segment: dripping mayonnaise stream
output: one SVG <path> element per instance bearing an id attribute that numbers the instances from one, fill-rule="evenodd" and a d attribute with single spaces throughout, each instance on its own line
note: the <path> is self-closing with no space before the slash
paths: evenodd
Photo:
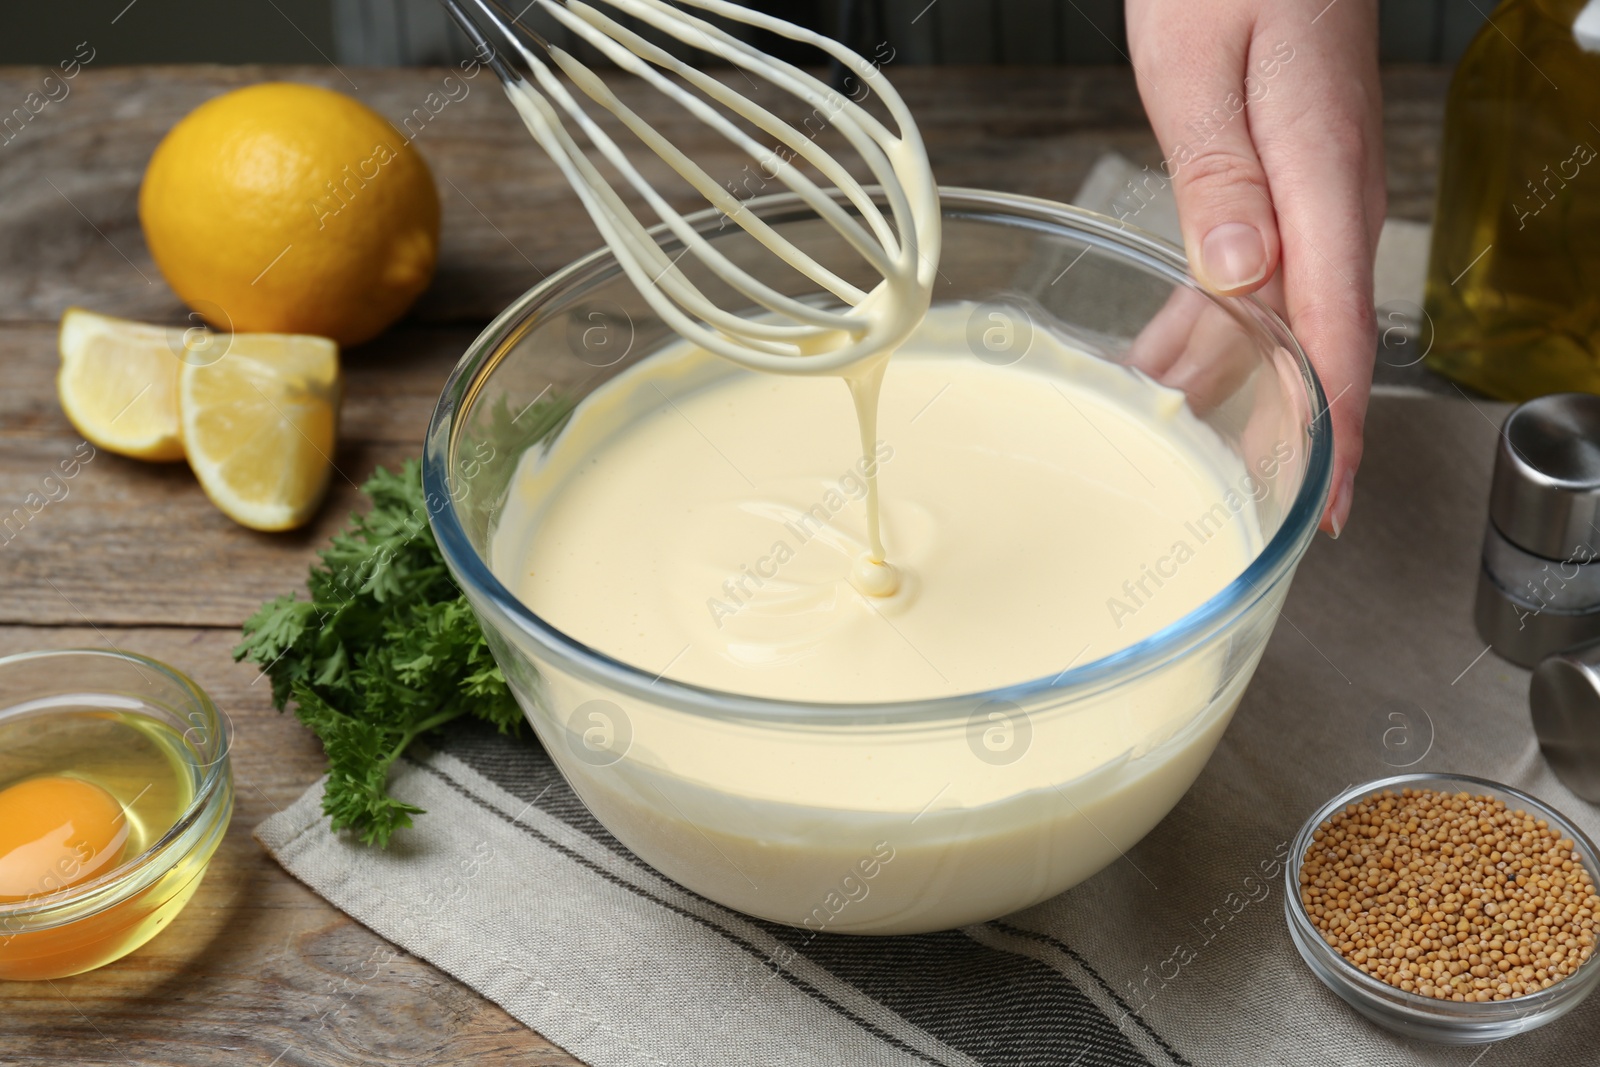
<path id="1" fill-rule="evenodd" d="M 854 320 L 848 330 L 789 329 L 793 355 L 772 359 L 772 342 L 728 335 L 728 315 L 694 294 L 687 300 L 673 259 L 652 280 L 642 276 L 636 256 L 653 263 L 663 258 L 656 244 L 619 223 L 619 200 L 568 136 L 550 103 L 525 81 L 505 88 L 534 138 L 548 151 L 596 223 L 607 244 L 646 299 L 683 338 L 757 369 L 783 374 L 834 373 L 846 382 L 854 406 L 867 486 L 868 549 L 850 564 L 849 584 L 865 597 L 883 598 L 895 595 L 902 586 L 900 571 L 888 559 L 881 531 L 878 465 L 874 453 L 879 398 L 885 369 L 895 349 L 921 322 L 929 305 L 940 243 L 939 198 L 917 125 L 891 90 L 889 106 L 901 127 L 898 139 L 875 143 L 899 183 L 905 226 L 896 248 L 882 249 L 883 256 L 907 254 L 915 260 L 910 278 L 892 271 L 866 294 L 833 276 L 832 294 L 854 304 L 847 316 Z M 603 81 L 562 49 L 551 47 L 549 56 L 595 101 L 622 120 L 639 139 L 731 218 L 744 210 L 739 198 L 712 184 L 693 162 L 619 99 Z M 638 74 L 648 69 L 632 61 L 646 57 L 676 70 L 713 99 L 767 129 L 752 112 L 773 117 L 718 81 L 678 67 L 665 55 L 655 57 L 643 40 L 627 35 L 605 46 L 610 56 Z M 590 138 L 665 220 L 673 217 L 655 190 L 638 175 L 604 135 L 580 117 Z M 794 149 L 858 201 L 867 194 L 840 166 L 813 143 Z M 789 265 L 805 275 L 804 256 L 790 245 L 775 247 L 764 222 L 747 231 Z M 746 67 L 775 84 L 784 84 L 786 65 L 754 51 Z M 845 110 L 865 111 L 841 99 L 826 119 L 859 129 L 858 120 Z M 673 231 L 710 264 L 704 239 L 681 223 Z M 565 92 L 540 75 L 544 65 L 518 44 L 544 89 L 562 99 Z M 743 341 L 759 351 L 741 359 L 722 346 Z M 789 160 L 772 150 L 773 177 L 789 170 Z M 892 339 L 876 346 L 865 346 L 851 359 L 839 358 L 872 337 Z M 697 311 L 705 321 L 695 323 L 681 313 L 684 307 Z M 674 290 L 666 302 L 657 290 L 665 286 Z M 752 328 L 754 319 L 734 327 Z M 684 17 L 669 8 L 668 18 Z"/>

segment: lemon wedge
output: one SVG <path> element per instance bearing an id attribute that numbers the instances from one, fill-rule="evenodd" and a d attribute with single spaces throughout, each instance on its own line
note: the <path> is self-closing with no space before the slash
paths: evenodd
<path id="1" fill-rule="evenodd" d="M 185 455 L 179 424 L 177 388 L 186 331 L 138 323 L 70 307 L 62 318 L 59 339 L 61 363 L 57 379 L 58 395 L 65 415 L 89 442 L 105 450 L 144 460 L 174 461 Z"/>
<path id="2" fill-rule="evenodd" d="M 182 437 L 190 464 L 207 495 L 226 514 L 246 527 L 270 532 L 300 527 L 314 514 L 326 490 L 332 472 L 342 387 L 338 345 L 326 338 L 288 334 L 212 335 L 207 360 L 183 364 L 178 376 L 178 400 Z"/>

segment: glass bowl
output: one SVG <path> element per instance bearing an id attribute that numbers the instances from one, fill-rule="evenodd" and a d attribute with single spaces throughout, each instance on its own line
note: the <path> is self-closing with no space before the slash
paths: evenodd
<path id="1" fill-rule="evenodd" d="M 1190 408 L 1251 471 L 1261 548 L 1245 570 L 1203 604 L 1153 635 L 1096 660 L 1073 663 L 1077 649 L 1061 649 L 1060 673 L 966 696 L 858 705 L 771 700 L 696 687 L 590 649 L 520 603 L 493 569 L 492 540 L 509 481 L 523 452 L 560 445 L 575 402 L 675 341 L 604 249 L 575 263 L 518 299 L 476 339 L 447 382 L 429 428 L 422 473 L 433 527 L 447 563 L 481 621 L 491 648 L 540 740 L 597 819 L 642 860 L 689 889 L 746 914 L 813 930 L 890 934 L 948 929 L 1009 913 L 1055 895 L 1115 861 L 1170 811 L 1206 763 L 1261 655 L 1294 572 L 1325 508 L 1332 446 L 1323 393 L 1303 354 L 1278 317 L 1255 300 L 1213 298 L 1188 276 L 1181 250 L 1102 216 L 1037 199 L 973 190 L 943 189 L 943 249 L 934 303 L 971 305 L 967 339 L 974 357 L 998 364 L 1022 358 L 1033 330 L 1048 330 L 1097 357 L 1136 366 L 1186 394 Z M 746 200 L 743 207 L 825 263 L 843 259 L 843 241 L 791 195 Z M 732 260 L 767 283 L 801 297 L 794 275 L 726 218 L 708 210 L 692 221 Z M 738 306 L 686 257 L 683 269 L 726 307 Z M 1100 745 L 1077 744 L 1086 715 L 1104 727 Z M 780 787 L 769 770 L 780 765 L 805 785 Z"/>
<path id="2" fill-rule="evenodd" d="M 39 773 L 85 769 L 61 762 L 63 737 L 93 737 L 98 748 L 72 748 L 82 759 L 120 779 L 111 790 L 130 822 L 138 821 L 147 846 L 104 873 L 57 889 L 63 879 L 54 872 L 41 876 L 38 890 L 15 900 L 0 899 L 0 979 L 54 979 L 98 968 L 133 951 L 165 927 L 192 898 L 230 820 L 233 800 L 229 724 L 207 695 L 181 672 L 152 659 L 119 651 L 68 650 L 27 653 L 0 658 L 0 731 L 8 741 L 0 756 L 0 789 Z M 172 769 L 170 782 L 152 776 L 141 785 L 132 752 L 147 752 L 157 767 Z M 150 811 L 170 811 L 172 817 L 155 826 Z"/>
<path id="3" fill-rule="evenodd" d="M 1590 957 L 1572 974 L 1535 993 L 1502 1001 L 1460 1002 L 1441 1000 L 1395 988 L 1355 967 L 1320 935 L 1300 900 L 1299 874 L 1315 831 L 1340 808 L 1387 789 L 1418 788 L 1493 796 L 1515 810 L 1523 810 L 1546 821 L 1564 837 L 1572 840 L 1592 879 L 1600 879 L 1595 846 L 1581 829 L 1556 810 L 1533 797 L 1507 785 L 1464 775 L 1413 773 L 1357 785 L 1332 798 L 1308 819 L 1296 837 L 1286 868 L 1285 911 L 1292 941 L 1311 970 L 1326 986 L 1363 1015 L 1384 1028 L 1407 1037 L 1441 1044 L 1462 1045 L 1496 1042 L 1549 1023 L 1575 1008 L 1600 982 L 1600 954 Z"/>

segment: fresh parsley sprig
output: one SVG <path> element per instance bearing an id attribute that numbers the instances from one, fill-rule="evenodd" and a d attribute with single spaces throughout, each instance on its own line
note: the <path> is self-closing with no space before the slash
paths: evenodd
<path id="1" fill-rule="evenodd" d="M 418 462 L 411 460 L 397 474 L 379 468 L 361 489 L 371 503 L 320 555 L 308 578 L 309 600 L 290 595 L 269 601 L 243 625 L 244 639 L 233 655 L 256 663 L 271 680 L 273 702 L 281 711 L 292 699 L 297 717 L 321 739 L 330 764 L 322 806 L 335 830 L 350 829 L 365 843 L 383 845 L 422 810 L 387 794 L 389 767 L 416 739 L 466 714 L 494 723 L 503 732 L 517 731 L 523 719 L 465 598 L 453 582 L 430 528 Z"/>

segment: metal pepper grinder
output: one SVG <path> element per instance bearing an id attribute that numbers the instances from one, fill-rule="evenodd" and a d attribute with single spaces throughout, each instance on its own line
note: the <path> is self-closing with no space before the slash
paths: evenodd
<path id="1" fill-rule="evenodd" d="M 1600 804 L 1600 550 L 1600 395 L 1568 393 L 1540 397 L 1513 410 L 1504 424 L 1498 444 L 1475 611 L 1478 631 L 1505 660 L 1535 669 L 1530 684 L 1530 715 L 1546 761 L 1573 793 Z"/>
<path id="2" fill-rule="evenodd" d="M 1537 398 L 1514 409 L 1504 422 L 1498 443 L 1475 610 L 1478 631 L 1500 657 L 1530 668 L 1552 653 L 1600 639 L 1600 394 L 1564 393 Z"/>

